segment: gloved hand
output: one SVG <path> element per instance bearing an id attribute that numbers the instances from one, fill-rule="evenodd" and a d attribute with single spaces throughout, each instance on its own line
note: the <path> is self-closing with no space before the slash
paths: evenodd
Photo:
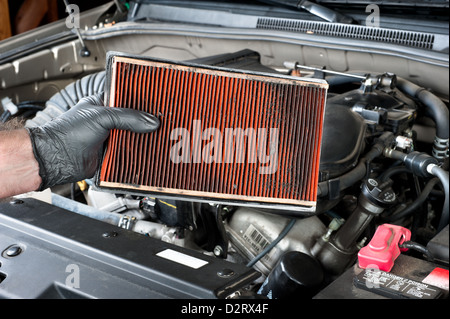
<path id="1" fill-rule="evenodd" d="M 93 177 L 100 163 L 102 156 L 102 146 L 112 129 L 130 130 L 137 133 L 147 133 L 155 131 L 159 126 L 159 120 L 153 115 L 131 109 L 105 107 L 101 95 L 93 95 L 80 100 L 78 104 L 65 113 L 42 126 L 28 129 L 32 144 L 34 155 L 39 164 L 39 174 L 43 180 L 39 189 L 40 191 L 52 186 L 74 182 Z"/>

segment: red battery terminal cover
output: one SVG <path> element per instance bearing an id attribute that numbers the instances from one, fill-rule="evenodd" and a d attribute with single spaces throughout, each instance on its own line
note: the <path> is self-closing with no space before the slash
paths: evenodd
<path id="1" fill-rule="evenodd" d="M 359 267 L 364 269 L 369 268 L 377 268 L 388 273 L 393 267 L 395 259 L 400 255 L 401 251 L 405 251 L 408 249 L 398 247 L 406 241 L 409 241 L 411 237 L 411 231 L 405 228 L 396 225 L 384 224 L 379 226 L 369 244 L 361 249 L 358 254 L 358 261 Z"/>

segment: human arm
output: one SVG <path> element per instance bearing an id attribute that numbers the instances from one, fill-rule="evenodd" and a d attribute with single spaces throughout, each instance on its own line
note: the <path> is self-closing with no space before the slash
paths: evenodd
<path id="1" fill-rule="evenodd" d="M 0 161 L 1 178 L 0 183 L 0 198 L 34 190 L 42 190 L 57 185 L 79 181 L 93 176 L 100 163 L 104 142 L 112 129 L 130 130 L 137 133 L 147 133 L 155 131 L 159 126 L 159 120 L 153 115 L 131 109 L 105 107 L 99 95 L 83 98 L 75 107 L 40 127 L 8 132 L 9 136 L 4 142 L 5 153 L 0 153 L 0 158 L 6 157 Z M 19 170 L 23 170 L 23 180 L 19 180 L 15 175 Z M 13 166 L 15 170 L 7 173 L 8 179 L 4 179 L 2 175 Z M 37 164 L 38 178 L 36 178 L 36 162 Z M 21 144 L 21 149 L 13 150 Z M 33 158 L 30 157 L 30 145 Z M 19 164 L 26 164 L 21 169 Z M 12 161 L 18 160 L 17 165 Z"/>
<path id="2" fill-rule="evenodd" d="M 0 198 L 3 198 L 31 191 L 36 190 L 42 182 L 39 172 L 39 166 L 37 161 L 34 156 L 30 138 L 26 129 L 17 129 L 9 131 L 0 131 Z"/>

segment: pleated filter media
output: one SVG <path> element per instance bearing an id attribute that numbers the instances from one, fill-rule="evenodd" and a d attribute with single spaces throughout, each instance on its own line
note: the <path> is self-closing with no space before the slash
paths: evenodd
<path id="1" fill-rule="evenodd" d="M 140 134 L 127 131 L 113 130 L 108 140 L 97 183 L 100 188 L 136 194 L 174 198 L 184 200 L 305 211 L 314 210 L 316 205 L 321 141 L 327 86 L 325 81 L 253 72 L 248 72 L 194 64 L 125 56 L 121 54 L 108 54 L 106 104 L 110 107 L 132 108 L 152 113 L 160 119 L 161 125 L 155 133 Z"/>

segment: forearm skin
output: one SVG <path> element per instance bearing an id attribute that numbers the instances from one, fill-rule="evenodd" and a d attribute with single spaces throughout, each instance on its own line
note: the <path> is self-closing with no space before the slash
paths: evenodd
<path id="1" fill-rule="evenodd" d="M 42 181 L 39 175 L 39 166 L 34 156 L 30 138 L 28 132 L 24 129 L 19 129 L 8 131 L 0 131 L 0 198 L 3 198 L 28 192 L 33 191 L 38 189 Z"/>

